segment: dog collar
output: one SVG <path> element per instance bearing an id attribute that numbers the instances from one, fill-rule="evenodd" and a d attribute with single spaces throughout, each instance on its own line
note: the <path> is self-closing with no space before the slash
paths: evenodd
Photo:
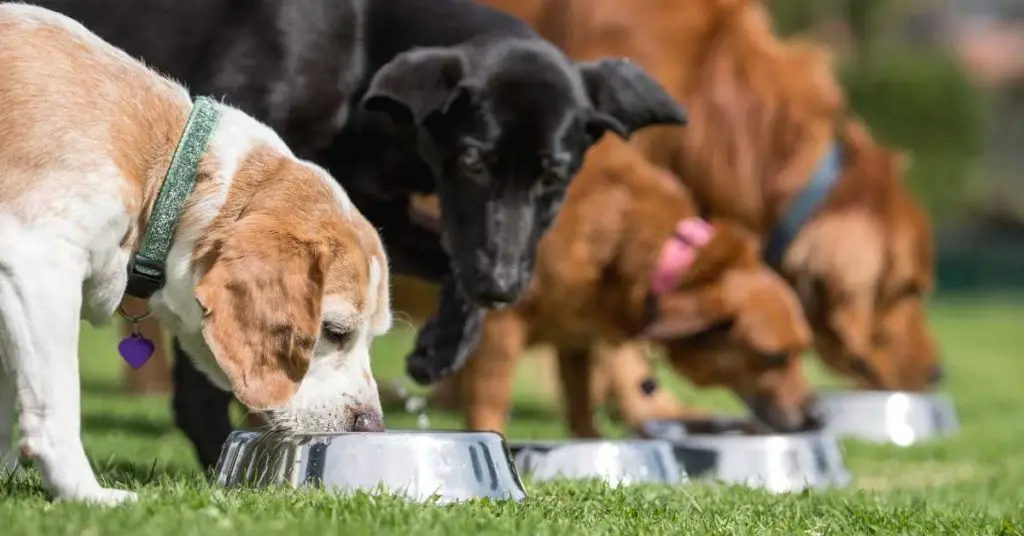
<path id="1" fill-rule="evenodd" d="M 714 228 L 704 220 L 699 218 L 688 218 L 678 221 L 671 235 L 662 246 L 655 267 L 651 283 L 651 291 L 654 296 L 659 296 L 673 292 L 677 287 L 680 278 L 689 270 L 696 258 L 697 250 L 710 242 L 714 235 Z"/>
<path id="2" fill-rule="evenodd" d="M 214 100 L 206 97 L 197 97 L 186 123 L 181 137 L 171 159 L 171 163 L 157 197 L 139 248 L 129 263 L 126 294 L 141 299 L 148 299 L 164 286 L 166 280 L 166 262 L 176 228 L 181 216 L 186 199 L 190 196 L 196 181 L 197 170 L 201 157 L 206 150 L 219 120 L 220 112 Z"/>
<path id="3" fill-rule="evenodd" d="M 764 254 L 766 262 L 778 271 L 781 267 L 784 254 L 801 229 L 811 218 L 825 201 L 838 182 L 842 169 L 842 154 L 840 144 L 832 142 L 823 156 L 809 182 L 792 203 L 785 215 L 773 228 L 766 243 Z"/>

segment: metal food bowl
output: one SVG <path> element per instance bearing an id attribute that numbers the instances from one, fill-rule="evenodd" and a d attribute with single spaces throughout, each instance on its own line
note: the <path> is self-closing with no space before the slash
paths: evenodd
<path id="1" fill-rule="evenodd" d="M 926 440 L 953 435 L 960 429 L 954 405 L 947 395 L 881 391 L 837 391 L 820 393 L 821 407 L 826 419 L 826 429 L 837 436 L 907 446 Z"/>
<path id="2" fill-rule="evenodd" d="M 227 487 L 264 487 L 282 485 L 294 487 L 319 486 L 343 493 L 362 491 L 373 493 L 384 492 L 403 495 L 412 500 L 450 503 L 481 498 L 523 500 L 526 496 L 522 482 L 510 458 L 503 437 L 497 433 L 393 431 L 381 433 L 352 433 L 321 435 L 282 436 L 249 431 L 236 431 L 230 435 L 223 448 L 216 470 L 218 484 Z"/>
<path id="3" fill-rule="evenodd" d="M 612 487 L 642 483 L 656 483 L 677 484 L 687 481 L 688 477 L 674 456 L 672 446 L 667 442 L 655 440 L 571 440 L 565 441 L 531 442 L 509 442 L 509 449 L 519 471 L 537 481 L 544 481 L 556 479 L 600 479 Z"/>
<path id="4" fill-rule="evenodd" d="M 765 433 L 758 424 L 738 419 L 710 419 L 689 421 L 653 421 L 643 424 L 640 431 L 646 436 L 662 439 L 672 443 L 677 458 L 692 478 L 706 478 L 728 484 L 736 484 L 766 489 L 773 492 L 789 492 L 807 489 L 822 489 L 846 486 L 853 480 L 846 468 L 840 447 L 832 434 L 820 432 L 785 434 Z"/>

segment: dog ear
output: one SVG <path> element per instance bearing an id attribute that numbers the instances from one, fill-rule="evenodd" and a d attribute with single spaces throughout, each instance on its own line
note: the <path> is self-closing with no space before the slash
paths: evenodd
<path id="1" fill-rule="evenodd" d="M 699 288 L 721 280 L 730 269 L 757 266 L 760 262 L 759 242 L 758 237 L 738 223 L 727 219 L 716 218 L 711 221 L 715 233 L 708 243 L 702 246 L 699 253 L 690 267 L 678 280 L 679 288 Z"/>
<path id="2" fill-rule="evenodd" d="M 650 320 L 641 332 L 641 337 L 656 342 L 665 342 L 697 334 L 708 330 L 717 325 L 730 320 L 732 314 L 721 294 L 721 289 L 716 285 L 692 291 L 687 291 L 666 295 L 655 299 L 653 313 L 648 315 Z"/>
<path id="3" fill-rule="evenodd" d="M 736 315 L 734 323 L 734 329 L 739 338 L 755 350 L 763 354 L 776 354 L 797 353 L 805 350 L 812 344 L 812 334 L 797 294 L 782 277 L 766 266 L 761 266 L 755 269 L 739 270 L 731 274 L 724 283 L 735 304 Z"/>
<path id="4" fill-rule="evenodd" d="M 380 69 L 373 77 L 361 104 L 364 109 L 385 113 L 400 125 L 421 125 L 427 117 L 437 112 L 445 113 L 466 99 L 473 100 L 476 96 L 475 86 L 464 82 L 466 60 L 462 51 L 448 48 L 419 48 L 400 54 Z"/>
<path id="5" fill-rule="evenodd" d="M 319 336 L 325 279 L 333 254 L 321 244 L 291 236 L 264 215 L 257 213 L 241 219 L 229 237 L 200 261 L 210 263 L 210 267 L 197 284 L 196 297 L 204 311 L 202 333 L 218 364 L 231 380 L 235 396 L 249 408 L 257 410 L 273 409 L 286 403 L 295 393 L 309 366 Z"/>
<path id="6" fill-rule="evenodd" d="M 686 111 L 649 75 L 635 63 L 627 59 L 604 59 L 595 61 L 577 63 L 576 68 L 580 74 L 595 112 L 587 128 L 596 140 L 606 131 L 611 130 L 625 140 L 634 132 L 649 125 L 684 125 L 687 121 Z"/>

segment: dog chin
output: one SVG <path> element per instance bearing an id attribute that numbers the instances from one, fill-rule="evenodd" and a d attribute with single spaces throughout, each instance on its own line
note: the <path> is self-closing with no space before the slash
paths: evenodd
<path id="1" fill-rule="evenodd" d="M 501 310 L 509 307 L 515 303 L 515 299 L 511 299 L 478 296 L 471 296 L 471 301 L 472 305 L 482 308 L 497 310 Z"/>
<path id="2" fill-rule="evenodd" d="M 351 432 L 355 427 L 357 412 L 350 408 L 340 407 L 336 408 L 323 408 L 319 410 L 304 410 L 289 408 L 280 409 L 264 412 L 270 424 L 271 430 L 287 435 L 308 434 L 325 434 Z"/>

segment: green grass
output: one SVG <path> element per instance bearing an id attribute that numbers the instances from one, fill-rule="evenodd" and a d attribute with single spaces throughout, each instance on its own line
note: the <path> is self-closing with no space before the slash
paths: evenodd
<path id="1" fill-rule="evenodd" d="M 83 342 L 84 433 L 86 446 L 104 484 L 138 490 L 143 498 L 138 505 L 108 509 L 49 502 L 34 472 L 14 481 L 0 483 L 0 535 L 44 534 L 48 535 L 167 534 L 323 534 L 541 534 L 1024 534 L 1024 389 L 1020 388 L 1024 373 L 1024 301 L 977 299 L 942 300 L 934 305 L 934 323 L 946 355 L 949 391 L 955 398 L 963 425 L 960 436 L 910 448 L 843 443 L 848 465 L 856 480 L 849 489 L 774 496 L 757 490 L 701 484 L 673 488 L 651 486 L 612 490 L 598 483 L 529 484 L 530 498 L 523 504 L 484 502 L 447 506 L 407 504 L 396 498 L 363 496 L 341 498 L 322 491 L 227 491 L 209 487 L 197 471 L 188 443 L 172 426 L 167 398 L 131 396 L 120 393 L 119 361 L 111 332 L 86 331 Z M 564 437 L 557 401 L 530 391 L 525 371 L 519 371 L 516 412 L 510 427 L 510 437 Z M 398 333 L 378 343 L 375 366 L 380 378 L 398 377 L 409 334 Z M 731 412 L 739 408 L 724 392 L 696 393 L 674 378 L 668 381 L 684 399 Z M 414 418 L 396 410 L 387 415 L 391 428 L 414 427 Z M 457 427 L 460 419 L 453 415 L 431 414 L 434 427 Z M 817 383 L 830 383 L 817 367 L 811 367 Z"/>

